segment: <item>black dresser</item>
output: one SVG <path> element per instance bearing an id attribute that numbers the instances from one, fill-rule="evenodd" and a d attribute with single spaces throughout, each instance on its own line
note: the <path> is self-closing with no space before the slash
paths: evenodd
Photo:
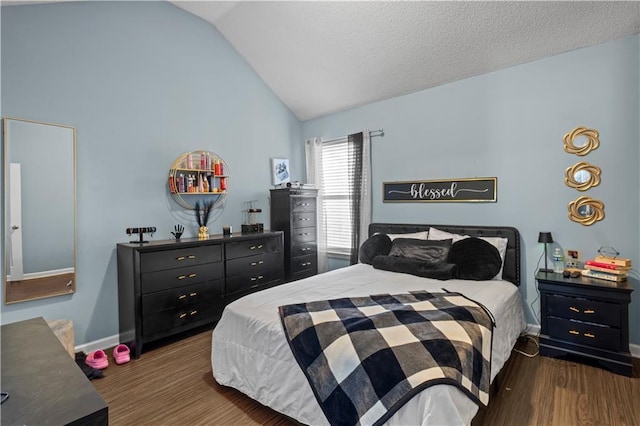
<path id="1" fill-rule="evenodd" d="M 585 277 L 571 278 L 564 278 L 562 274 L 538 272 L 536 276 L 541 297 L 541 319 L 540 354 L 547 356 L 575 356 L 578 360 L 582 359 L 620 374 L 632 376 L 632 361 L 629 351 L 628 308 L 633 287 L 630 282 L 613 282 Z"/>
<path id="2" fill-rule="evenodd" d="M 316 201 L 317 193 L 316 189 L 283 188 L 270 190 L 271 196 L 271 230 L 280 230 L 284 232 L 285 275 L 288 282 L 318 274 L 317 263 L 317 234 L 316 223 L 317 205 Z"/>
<path id="3" fill-rule="evenodd" d="M 119 325 L 121 343 L 127 344 L 136 358 L 140 356 L 143 344 L 186 331 L 219 320 L 226 304 L 240 297 L 284 282 L 283 245 L 283 232 L 265 232 L 253 234 L 235 234 L 231 236 L 212 236 L 204 241 L 194 238 L 175 240 L 154 241 L 147 243 L 125 243 L 117 245 L 118 269 Z"/>

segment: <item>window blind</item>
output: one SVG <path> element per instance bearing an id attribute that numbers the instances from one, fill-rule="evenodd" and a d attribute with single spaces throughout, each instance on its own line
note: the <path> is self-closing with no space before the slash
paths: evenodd
<path id="1" fill-rule="evenodd" d="M 351 209 L 349 199 L 349 191 L 348 160 L 349 156 L 347 139 L 324 144 L 322 149 L 323 167 L 323 184 L 325 207 L 324 223 L 327 234 L 327 250 L 332 253 L 349 255 L 350 251 L 352 231 Z"/>

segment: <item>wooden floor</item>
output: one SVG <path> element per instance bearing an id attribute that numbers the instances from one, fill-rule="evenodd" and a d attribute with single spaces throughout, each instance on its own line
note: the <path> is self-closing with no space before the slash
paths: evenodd
<path id="1" fill-rule="evenodd" d="M 204 330 L 178 341 L 147 348 L 140 358 L 123 365 L 115 365 L 109 350 L 110 363 L 102 378 L 91 381 L 109 406 L 109 423 L 115 425 L 294 425 L 291 420 L 257 403 L 235 390 L 218 385 L 213 378 L 210 361 L 211 345 L 211 330 Z M 640 425 L 640 360 L 634 359 L 634 379 L 617 375 L 598 368 L 572 362 L 542 357 L 528 358 L 514 353 L 507 368 L 499 392 L 493 397 L 485 418 L 485 425 Z M 522 349 L 535 350 L 534 346 L 529 343 Z"/>

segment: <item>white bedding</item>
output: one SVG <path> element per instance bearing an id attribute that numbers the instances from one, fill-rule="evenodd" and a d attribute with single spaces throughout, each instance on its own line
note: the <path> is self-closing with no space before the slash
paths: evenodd
<path id="1" fill-rule="evenodd" d="M 525 326 L 521 297 L 517 287 L 506 281 L 469 281 L 457 280 L 441 281 L 422 278 L 411 275 L 378 270 L 366 264 L 358 264 L 248 295 L 228 305 L 213 332 L 212 345 L 212 367 L 215 380 L 220 384 L 235 388 L 261 403 L 302 423 L 311 425 L 328 424 L 303 373 L 294 358 L 285 337 L 277 307 L 286 304 L 386 293 L 395 294 L 416 290 L 439 291 L 444 288 L 450 291 L 459 292 L 487 307 L 496 319 L 493 341 L 491 376 L 492 381 L 505 363 L 517 338 Z M 419 393 L 395 413 L 386 424 L 396 425 L 469 425 L 479 407 L 453 385 L 435 385 Z"/>

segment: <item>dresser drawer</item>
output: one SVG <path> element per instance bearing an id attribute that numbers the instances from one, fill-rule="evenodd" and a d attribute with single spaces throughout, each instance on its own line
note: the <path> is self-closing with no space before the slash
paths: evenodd
<path id="1" fill-rule="evenodd" d="M 317 271 L 317 257 L 314 253 L 310 255 L 295 257 L 291 259 L 291 263 L 292 273 L 294 273 L 308 270 L 312 270 Z"/>
<path id="2" fill-rule="evenodd" d="M 143 294 L 153 292 L 179 287 L 187 286 L 212 280 L 223 279 L 223 263 L 212 263 L 201 265 L 188 266 L 165 271 L 148 272 L 141 275 L 141 291 Z"/>
<path id="3" fill-rule="evenodd" d="M 291 257 L 295 257 L 313 254 L 317 254 L 317 245 L 315 241 L 311 242 L 306 242 L 296 243 L 292 244 L 291 253 Z"/>
<path id="4" fill-rule="evenodd" d="M 281 250 L 281 238 L 263 238 L 258 239 L 228 243 L 225 246 L 227 260 L 232 259 L 256 255 L 258 254 L 275 252 Z"/>
<path id="5" fill-rule="evenodd" d="M 216 281 L 203 283 L 166 290 L 142 295 L 142 313 L 146 316 L 156 312 L 161 312 L 167 310 L 186 309 L 205 301 L 217 299 L 223 299 L 224 283 L 221 279 Z"/>
<path id="6" fill-rule="evenodd" d="M 316 241 L 316 227 L 307 227 L 305 228 L 298 228 L 292 229 L 291 236 L 291 243 L 308 242 L 312 242 Z"/>
<path id="7" fill-rule="evenodd" d="M 588 346 L 596 347 L 614 351 L 620 351 L 620 329 L 609 327 L 552 317 L 547 318 L 548 326 L 548 332 L 550 337 Z"/>
<path id="8" fill-rule="evenodd" d="M 227 295 L 252 289 L 256 289 L 267 284 L 274 281 L 281 280 L 284 278 L 283 270 L 281 267 L 267 270 L 262 273 L 257 273 L 249 275 L 243 275 L 232 277 L 227 277 L 226 282 L 226 288 L 225 295 Z"/>
<path id="9" fill-rule="evenodd" d="M 308 212 L 314 212 L 315 214 L 316 208 L 316 199 L 307 197 L 291 196 L 290 200 L 291 204 L 291 213 Z"/>
<path id="10" fill-rule="evenodd" d="M 296 228 L 311 227 L 316 225 L 316 212 L 300 212 L 292 214 L 291 219 L 291 224 L 292 228 Z"/>
<path id="11" fill-rule="evenodd" d="M 144 316 L 142 322 L 142 331 L 143 335 L 148 335 L 162 331 L 175 329 L 192 325 L 197 325 L 194 323 L 203 323 L 216 321 L 219 312 L 221 304 L 212 300 L 210 300 L 187 307 L 178 308 L 154 313 Z"/>
<path id="12" fill-rule="evenodd" d="M 140 272 L 144 273 L 148 272 L 164 270 L 192 265 L 197 265 L 214 262 L 220 262 L 222 259 L 222 250 L 221 245 L 210 245 L 206 246 L 199 246 L 188 248 L 167 250 L 154 252 L 146 252 L 140 254 Z"/>
<path id="13" fill-rule="evenodd" d="M 259 255 L 233 259 L 226 262 L 226 276 L 231 277 L 240 275 L 253 276 L 263 274 L 267 271 L 273 269 L 281 269 L 283 260 L 281 252 L 274 252 L 272 253 L 266 253 Z"/>
<path id="14" fill-rule="evenodd" d="M 573 319 L 595 323 L 604 324 L 616 327 L 620 327 L 620 305 L 616 304 L 581 298 L 569 297 L 558 295 L 549 295 L 547 298 L 547 311 L 548 315 L 564 318 Z"/>

